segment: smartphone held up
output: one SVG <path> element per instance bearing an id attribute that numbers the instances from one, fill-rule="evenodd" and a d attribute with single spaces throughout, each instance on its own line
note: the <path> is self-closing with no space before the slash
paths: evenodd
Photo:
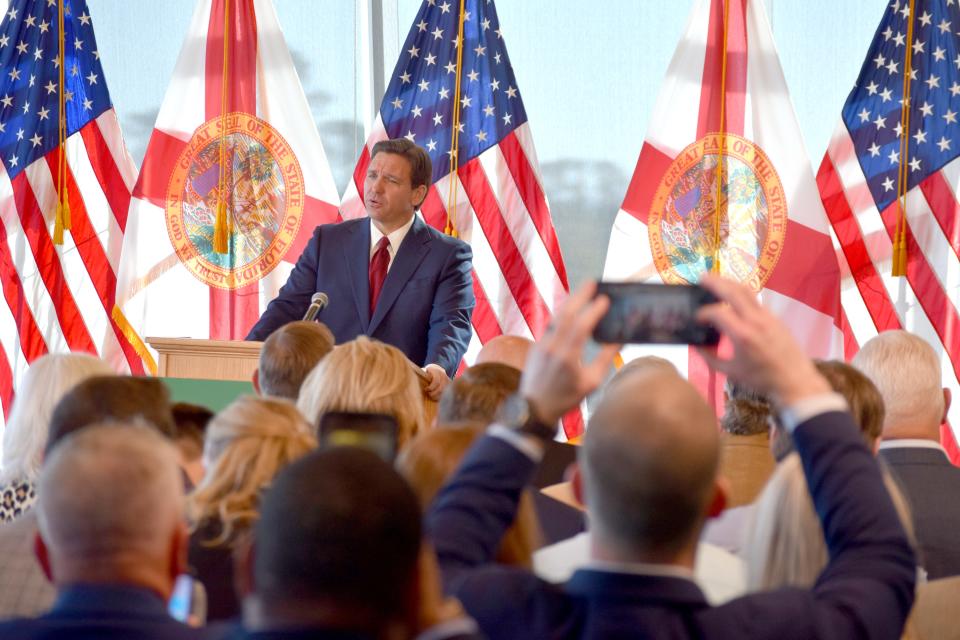
<path id="1" fill-rule="evenodd" d="M 596 342 L 615 343 L 715 345 L 719 342 L 719 333 L 712 325 L 697 323 L 696 315 L 700 307 L 717 302 L 717 298 L 703 287 L 696 285 L 677 285 L 629 282 L 608 282 L 598 282 L 597 295 L 606 295 L 610 301 L 610 307 L 595 329 L 593 335 Z"/>

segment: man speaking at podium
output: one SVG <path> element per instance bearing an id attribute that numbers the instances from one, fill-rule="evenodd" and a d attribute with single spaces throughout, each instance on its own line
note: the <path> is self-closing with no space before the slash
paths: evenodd
<path id="1" fill-rule="evenodd" d="M 432 379 L 426 392 L 436 399 L 457 368 L 471 338 L 471 316 L 475 301 L 472 286 L 472 252 L 468 244 L 434 230 L 416 215 L 430 188 L 433 169 L 427 151 L 403 138 L 378 142 L 374 146 L 364 182 L 363 195 L 368 217 L 318 226 L 283 287 L 248 335 L 247 340 L 263 340 L 283 324 L 303 317 L 315 292 L 325 292 L 329 301 L 316 317 L 332 330 L 338 344 L 363 334 L 397 347 L 414 363 L 422 366 Z"/>

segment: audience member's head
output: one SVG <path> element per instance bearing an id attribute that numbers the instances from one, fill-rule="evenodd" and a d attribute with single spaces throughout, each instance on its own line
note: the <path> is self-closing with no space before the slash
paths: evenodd
<path id="1" fill-rule="evenodd" d="M 473 424 L 487 425 L 493 421 L 500 406 L 507 397 L 518 390 L 521 372 L 513 366 L 492 362 L 475 365 L 469 368 L 459 377 L 453 380 L 443 391 L 437 408 L 437 424 L 443 426 Z"/>
<path id="2" fill-rule="evenodd" d="M 851 363 L 872 381 L 882 397 L 885 410 L 882 436 L 884 440 L 912 438 L 939 440 L 939 427 L 949 406 L 950 398 L 949 391 L 942 388 L 940 359 L 932 347 L 922 339 L 905 331 L 898 330 L 884 332 L 865 343 Z"/>
<path id="3" fill-rule="evenodd" d="M 230 544 L 256 520 L 260 495 L 282 468 L 315 448 L 316 441 L 308 424 L 293 405 L 286 400 L 263 397 L 244 396 L 236 400 L 213 417 L 207 428 L 203 457 L 206 472 L 202 481 L 188 498 L 188 512 L 194 529 L 213 520 L 220 525 L 218 537 L 205 542 L 211 544 Z"/>
<path id="4" fill-rule="evenodd" d="M 622 559 L 692 565 L 694 548 L 706 517 L 722 510 L 724 495 L 718 478 L 719 436 L 714 413 L 693 386 L 674 372 L 662 367 L 651 367 L 645 370 L 632 372 L 607 389 L 590 421 L 579 456 L 580 472 L 574 476 L 574 489 L 590 514 L 592 541 Z"/>
<path id="5" fill-rule="evenodd" d="M 752 521 L 746 529 L 746 537 L 742 549 L 747 571 L 747 586 L 750 591 L 775 589 L 787 586 L 811 588 L 829 560 L 821 523 L 815 511 L 799 456 L 792 452 L 777 467 L 757 501 Z M 907 501 L 890 475 L 885 471 L 883 475 L 884 483 L 909 537 L 913 537 L 912 519 Z"/>
<path id="6" fill-rule="evenodd" d="M 506 364 L 522 371 L 525 365 L 530 349 L 535 343 L 528 338 L 512 335 L 501 335 L 493 338 L 483 345 L 476 357 L 475 364 L 494 363 Z"/>
<path id="7" fill-rule="evenodd" d="M 413 439 L 397 461 L 397 467 L 406 478 L 417 495 L 422 509 L 427 509 L 441 488 L 453 475 L 470 446 L 484 431 L 484 427 L 452 427 L 425 432 Z M 525 493 L 521 498 L 514 523 L 504 536 L 497 554 L 497 561 L 503 564 L 528 567 L 532 566 L 532 554 L 539 546 L 541 537 L 534 504 L 530 495 Z"/>
<path id="8" fill-rule="evenodd" d="M 68 436 L 47 456 L 41 476 L 37 510 L 39 528 L 43 543 L 37 550 L 41 563 L 58 587 L 79 583 L 128 585 L 149 589 L 166 599 L 170 596 L 175 578 L 185 568 L 186 532 L 182 517 L 182 483 L 177 464 L 177 453 L 169 442 L 152 428 L 134 420 L 105 425 L 90 425 Z"/>
<path id="9" fill-rule="evenodd" d="M 9 419 L 3 431 L 3 446 L 1 484 L 19 480 L 35 480 L 39 474 L 44 450 L 47 443 L 50 419 L 56 405 L 64 395 L 77 384 L 92 376 L 111 374 L 110 365 L 95 357 L 84 354 L 49 354 L 36 359 L 27 371 L 17 391 Z"/>
<path id="10" fill-rule="evenodd" d="M 395 347 L 361 336 L 354 340 L 338 346 L 318 364 L 303 383 L 297 405 L 304 417 L 317 428 L 321 414 L 332 411 L 380 413 L 393 416 L 399 422 L 398 446 L 402 446 L 422 428 L 424 420 L 423 397 L 417 377 L 405 355 Z"/>
<path id="11" fill-rule="evenodd" d="M 171 409 L 175 426 L 174 443 L 180 454 L 181 466 L 194 486 L 202 479 L 203 473 L 202 457 L 204 444 L 204 436 L 207 425 L 214 414 L 208 408 L 194 404 L 179 402 L 172 405 Z"/>
<path id="12" fill-rule="evenodd" d="M 294 321 L 280 327 L 265 340 L 261 349 L 258 368 L 254 378 L 254 383 L 260 393 L 269 396 L 281 397 L 296 401 L 302 383 L 315 366 L 333 349 L 335 342 L 334 336 L 327 326 L 321 323 L 312 321 Z"/>
<path id="13" fill-rule="evenodd" d="M 122 376 L 96 376 L 81 382 L 63 397 L 54 410 L 50 423 L 50 429 L 46 452 L 48 456 L 59 440 L 71 433 L 94 423 L 140 419 L 159 431 L 164 436 L 172 440 L 176 430 L 169 400 L 169 390 L 160 380 L 153 378 Z"/>
<path id="14" fill-rule="evenodd" d="M 260 519 L 255 527 L 254 550 L 246 559 L 250 566 L 240 572 L 253 587 L 244 604 L 244 625 L 253 630 L 298 627 L 327 627 L 380 637 L 384 629 L 398 624 L 408 624 L 417 607 L 418 557 L 421 546 L 421 513 L 414 493 L 394 469 L 374 454 L 359 448 L 342 447 L 310 453 L 281 472 L 263 499 Z"/>
<path id="15" fill-rule="evenodd" d="M 627 362 L 620 366 L 604 387 L 604 393 L 610 392 L 615 387 L 635 374 L 651 372 L 657 372 L 679 376 L 680 374 L 675 365 L 667 359 L 657 356 L 647 355 L 635 358 Z"/>
<path id="16" fill-rule="evenodd" d="M 770 401 L 764 396 L 742 385 L 728 382 L 727 386 L 725 411 L 720 420 L 721 429 L 725 432 L 734 435 L 750 436 L 769 433 L 769 420 L 773 411 Z"/>

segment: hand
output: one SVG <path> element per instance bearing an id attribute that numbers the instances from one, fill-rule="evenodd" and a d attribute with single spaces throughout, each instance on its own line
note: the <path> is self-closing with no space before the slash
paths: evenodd
<path id="1" fill-rule="evenodd" d="M 596 287 L 595 282 L 589 281 L 573 293 L 556 312 L 552 325 L 541 339 L 531 348 L 521 380 L 520 391 L 531 404 L 538 418 L 546 424 L 553 424 L 600 385 L 605 378 L 620 345 L 604 345 L 597 357 L 588 366 L 581 363 L 583 349 L 594 328 L 609 307 L 609 299 L 605 296 L 593 297 Z"/>
<path id="2" fill-rule="evenodd" d="M 733 348 L 730 359 L 721 359 L 717 352 L 701 349 L 701 353 L 711 367 L 726 374 L 732 379 L 768 396 L 780 407 L 789 406 L 806 397 L 830 392 L 831 388 L 793 337 L 786 325 L 760 304 L 750 289 L 734 281 L 706 274 L 700 283 L 723 302 L 705 306 L 697 314 L 697 321 L 711 323 L 719 329 L 728 343 L 722 341 L 720 346 Z"/>
<path id="3" fill-rule="evenodd" d="M 431 379 L 424 390 L 431 400 L 438 401 L 443 391 L 450 382 L 450 378 L 446 374 L 445 370 L 438 365 L 434 364 L 429 364 L 423 370 L 429 375 Z"/>
<path id="4" fill-rule="evenodd" d="M 457 599 L 443 596 L 439 570 L 434 550 L 428 541 L 424 541 L 421 547 L 418 562 L 419 607 L 416 616 L 416 628 L 418 635 L 439 624 L 465 616 L 464 610 Z"/>

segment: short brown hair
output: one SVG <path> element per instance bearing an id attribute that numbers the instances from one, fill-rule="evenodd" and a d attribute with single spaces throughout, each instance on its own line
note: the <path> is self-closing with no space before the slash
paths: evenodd
<path id="1" fill-rule="evenodd" d="M 125 421 L 140 418 L 168 438 L 173 438 L 176 429 L 169 399 L 169 389 L 159 379 L 127 376 L 96 376 L 81 382 L 63 397 L 56 407 L 51 418 L 48 443 L 44 454 L 48 456 L 58 442 L 71 433 L 92 424 L 114 421 Z"/>
<path id="2" fill-rule="evenodd" d="M 728 399 L 724 414 L 720 419 L 720 425 L 723 431 L 733 435 L 756 435 L 769 433 L 769 419 L 773 412 L 773 408 L 769 399 L 763 395 L 741 385 L 733 383 L 728 383 L 727 390 Z"/>
<path id="3" fill-rule="evenodd" d="M 267 338 L 261 349 L 258 366 L 258 384 L 263 395 L 285 398 L 296 401 L 303 381 L 314 367 L 333 349 L 335 341 L 333 334 L 327 326 L 318 322 L 301 320 L 288 323 L 280 327 Z"/>
<path id="4" fill-rule="evenodd" d="M 413 189 L 423 184 L 428 190 L 432 183 L 432 163 L 426 150 L 405 138 L 383 140 L 374 144 L 371 153 L 371 159 L 381 152 L 393 154 L 404 157 L 410 165 L 411 173 L 411 182 Z"/>
<path id="5" fill-rule="evenodd" d="M 458 378 L 454 379 L 443 392 L 439 401 L 437 411 L 437 424 L 476 422 L 487 424 L 493 421 L 500 406 L 507 397 L 518 390 L 521 374 L 519 370 L 511 366 L 499 363 L 482 363 L 469 368 Z"/>

